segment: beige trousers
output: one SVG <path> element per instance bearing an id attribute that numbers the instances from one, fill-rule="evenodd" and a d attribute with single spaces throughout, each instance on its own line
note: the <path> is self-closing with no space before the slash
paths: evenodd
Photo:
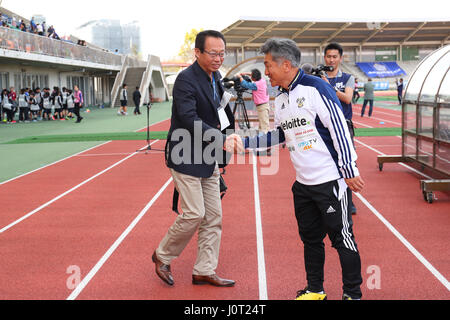
<path id="1" fill-rule="evenodd" d="M 220 184 L 219 182 L 220 172 L 217 166 L 211 178 L 199 178 L 179 173 L 173 170 L 171 170 L 175 185 L 180 195 L 180 205 L 182 212 L 177 218 L 173 225 L 169 229 L 156 251 L 157 256 L 160 261 L 165 264 L 170 265 L 171 261 L 179 256 L 188 244 L 198 230 L 198 246 L 197 259 L 194 266 L 193 275 L 207 276 L 215 274 L 218 263 L 222 229 L 222 206 L 220 196 Z"/>
<path id="2" fill-rule="evenodd" d="M 270 131 L 270 120 L 269 116 L 270 108 L 268 103 L 256 107 L 258 115 L 259 123 L 259 131 L 263 133 L 266 133 Z"/>

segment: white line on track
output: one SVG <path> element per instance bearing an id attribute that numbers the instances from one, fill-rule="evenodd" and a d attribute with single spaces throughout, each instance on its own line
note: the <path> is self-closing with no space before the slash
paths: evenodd
<path id="1" fill-rule="evenodd" d="M 363 196 L 357 193 L 354 193 L 384 225 L 392 232 L 411 253 L 447 288 L 450 292 L 450 285 L 448 281 L 429 261 L 424 258 L 422 254 L 411 245 L 389 222 L 389 221 L 382 216 Z M 402 163 L 398 164 L 428 179 L 432 178 L 415 169 Z M 386 155 L 378 150 L 358 140 L 354 140 L 358 143 L 380 155 Z"/>
<path id="2" fill-rule="evenodd" d="M 383 114 L 388 115 L 394 117 L 402 117 L 401 110 L 393 110 L 399 112 L 399 114 L 395 114 L 387 112 L 380 111 L 379 109 L 383 109 L 387 110 L 385 108 L 379 107 L 378 109 L 374 110 L 374 114 L 376 111 L 376 114 Z M 360 114 L 362 110 L 362 106 L 356 111 L 359 111 L 359 115 Z M 359 107 L 357 106 L 353 106 L 357 108 Z M 367 108 L 366 109 L 367 111 Z"/>
<path id="3" fill-rule="evenodd" d="M 380 118 L 372 116 L 373 117 L 367 119 L 370 119 L 386 122 L 384 123 L 390 123 L 401 126 L 402 124 L 399 122 L 397 122 Z M 355 124 L 361 125 L 366 127 L 371 128 L 371 126 L 355 121 L 359 117 L 356 117 L 354 115 L 353 119 L 352 119 Z M 355 114 L 359 114 L 362 112 L 359 110 L 353 110 Z M 384 112 L 383 112 L 377 112 L 377 114 L 385 114 L 392 115 Z M 359 119 L 362 119 L 360 116 Z M 367 118 L 367 116 L 365 117 Z M 375 111 L 374 112 L 375 114 Z"/>
<path id="4" fill-rule="evenodd" d="M 67 195 L 93 180 L 101 175 L 105 173 L 124 162 L 139 153 L 135 152 L 105 169 L 86 180 L 67 191 L 61 194 L 44 204 L 17 220 L 10 224 L 0 230 L 0 234 L 5 232 L 21 222 L 27 219 L 43 209 Z M 140 149 L 145 151 L 146 146 Z M 156 140 L 152 144 L 157 142 L 160 140 Z"/>
<path id="5" fill-rule="evenodd" d="M 255 154 L 253 154 L 253 167 L 254 189 L 255 212 L 256 220 L 256 225 L 257 247 L 258 268 L 259 290 L 259 296 L 262 301 L 268 300 L 267 284 L 266 277 L 265 259 L 264 254 L 264 243 L 263 238 L 262 223 L 260 201 L 259 184 L 258 173 L 257 158 Z"/>
<path id="6" fill-rule="evenodd" d="M 31 174 L 35 172 L 39 171 L 43 169 L 59 163 L 74 157 L 81 155 L 81 154 L 92 150 L 107 144 L 108 143 L 112 141 L 108 141 L 101 144 L 95 146 L 83 151 L 52 163 L 41 167 L 24 174 L 21 175 L 6 181 L 0 183 L 0 186 L 18 179 Z"/>
<path id="7" fill-rule="evenodd" d="M 372 126 L 359 122 L 353 120 L 354 125 L 355 124 L 369 128 L 374 128 Z"/>
<path id="8" fill-rule="evenodd" d="M 173 179 L 171 177 L 139 214 L 114 243 L 91 270 L 67 299 L 68 300 L 75 300 L 96 274 L 130 233 L 158 199 L 171 183 Z"/>
<path id="9" fill-rule="evenodd" d="M 450 291 L 450 285 L 448 280 L 417 250 L 392 226 L 392 224 L 381 215 L 364 197 L 359 194 L 355 193 L 355 194 L 369 209 L 399 240 L 426 268 Z"/>
<path id="10" fill-rule="evenodd" d="M 106 142 L 105 142 L 85 150 L 52 163 L 33 170 L 29 172 L 0 183 L 0 186 L 29 175 L 33 173 L 49 167 L 74 157 L 82 155 L 82 154 L 90 151 L 105 145 L 113 141 L 108 141 Z M 151 125 L 149 126 L 151 127 L 167 121 L 169 119 L 165 119 Z M 136 130 L 134 132 L 138 132 L 143 130 L 147 128 L 147 126 L 144 126 L 146 127 Z"/>
<path id="11" fill-rule="evenodd" d="M 403 163 L 398 163 L 399 165 L 404 167 L 411 171 L 412 171 L 428 179 L 432 180 L 433 179 L 429 176 L 407 165 Z M 357 139 L 355 139 L 355 143 L 356 142 L 371 150 L 380 155 L 385 156 L 386 154 L 364 143 Z"/>
<path id="12" fill-rule="evenodd" d="M 373 116 L 369 118 L 372 119 L 377 120 L 387 123 L 391 123 L 395 125 L 401 126 L 402 124 L 399 122 L 392 121 L 376 117 Z"/>
<path id="13" fill-rule="evenodd" d="M 78 155 L 77 157 L 83 158 L 84 157 L 100 157 L 117 156 L 124 156 L 132 154 L 133 153 L 129 152 L 127 153 L 110 153 L 98 154 L 94 154 Z"/>

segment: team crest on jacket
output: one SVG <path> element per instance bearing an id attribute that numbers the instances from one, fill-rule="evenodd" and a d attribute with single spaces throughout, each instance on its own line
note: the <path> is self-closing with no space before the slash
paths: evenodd
<path id="1" fill-rule="evenodd" d="M 306 100 L 305 98 L 301 98 L 297 99 L 298 108 L 303 108 Z"/>

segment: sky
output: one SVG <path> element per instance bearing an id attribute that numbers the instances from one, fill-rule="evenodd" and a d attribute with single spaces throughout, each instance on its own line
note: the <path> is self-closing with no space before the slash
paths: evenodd
<path id="1" fill-rule="evenodd" d="M 0 0 L 2 6 L 29 19 L 36 14 L 45 15 L 48 25 L 52 23 L 59 35 L 77 35 L 77 27 L 91 20 L 104 19 L 120 19 L 122 24 L 138 20 L 141 27 L 142 55 L 152 54 L 160 57 L 163 61 L 172 59 L 177 55 L 184 41 L 184 35 L 192 29 L 213 29 L 221 31 L 243 17 L 258 17 L 285 20 L 326 21 L 378 22 L 391 21 L 450 21 L 450 0 L 378 0 L 366 1 L 344 0 L 286 0 L 282 1 L 270 0 L 226 0 L 222 1 L 214 0 L 161 0 L 155 1 L 124 0 Z"/>

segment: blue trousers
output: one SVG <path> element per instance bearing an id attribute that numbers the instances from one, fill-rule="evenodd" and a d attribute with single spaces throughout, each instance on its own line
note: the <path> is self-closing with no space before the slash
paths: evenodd
<path id="1" fill-rule="evenodd" d="M 365 111 L 366 108 L 368 103 L 370 104 L 369 113 L 369 117 L 371 117 L 373 112 L 374 100 L 364 100 L 363 106 L 362 108 L 361 117 L 364 117 Z"/>

